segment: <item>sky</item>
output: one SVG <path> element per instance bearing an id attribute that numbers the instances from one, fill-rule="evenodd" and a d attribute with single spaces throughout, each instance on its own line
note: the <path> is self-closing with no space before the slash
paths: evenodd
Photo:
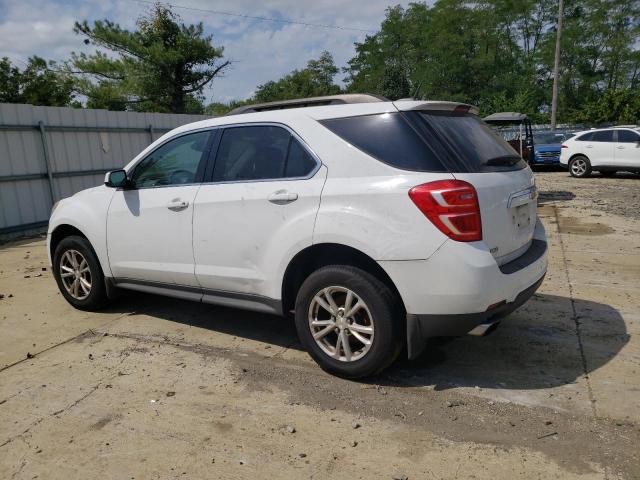
<path id="1" fill-rule="evenodd" d="M 324 49 L 332 54 L 337 65 L 341 67 L 354 55 L 354 42 L 362 41 L 368 33 L 375 33 L 384 17 L 386 8 L 391 4 L 409 5 L 409 1 L 385 0 L 169 0 L 174 12 L 178 13 L 185 24 L 203 22 L 206 34 L 213 34 L 213 44 L 224 46 L 225 58 L 231 60 L 232 64 L 223 77 L 215 79 L 204 92 L 207 102 L 249 98 L 259 84 L 277 79 L 294 69 L 304 67 L 309 59 L 318 57 Z M 141 0 L 0 0 L 0 57 L 8 56 L 21 69 L 28 57 L 35 54 L 50 60 L 64 61 L 70 58 L 71 52 L 89 52 L 93 47 L 84 45 L 82 37 L 73 32 L 74 21 L 108 19 L 127 29 L 134 29 L 136 20 L 150 9 L 151 3 Z M 284 22 L 284 20 L 349 28 L 324 28 Z M 242 15 L 282 20 L 278 22 L 244 17 Z M 339 80 L 344 76 L 340 73 L 335 79 Z"/>

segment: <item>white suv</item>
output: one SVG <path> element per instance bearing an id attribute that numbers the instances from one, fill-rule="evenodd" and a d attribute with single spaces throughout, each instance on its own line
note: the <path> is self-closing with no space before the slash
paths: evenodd
<path id="1" fill-rule="evenodd" d="M 612 176 L 618 171 L 640 172 L 640 128 L 626 128 L 618 127 L 616 128 L 596 129 L 578 133 L 573 137 L 565 141 L 561 147 L 560 164 L 568 168 L 571 175 L 575 177 L 588 177 L 592 171 L 599 171 L 602 176 Z"/>
<path id="2" fill-rule="evenodd" d="M 241 113 L 181 126 L 154 142 L 123 169 L 108 173 L 104 184 L 58 202 L 49 223 L 48 248 L 56 280 L 65 299 L 77 308 L 91 310 L 103 307 L 119 288 L 141 291 L 279 315 L 293 314 L 301 343 L 322 368 L 339 375 L 354 378 L 371 375 L 391 364 L 405 346 L 410 359 L 419 355 L 429 337 L 482 332 L 527 300 L 541 284 L 547 268 L 547 246 L 544 230 L 536 215 L 537 194 L 532 172 L 513 149 L 476 116 L 476 107 L 446 102 L 405 101 L 391 102 L 363 94 L 245 107 Z"/>

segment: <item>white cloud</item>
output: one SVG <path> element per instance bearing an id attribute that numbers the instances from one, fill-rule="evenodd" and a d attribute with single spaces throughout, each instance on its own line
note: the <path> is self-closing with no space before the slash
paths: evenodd
<path id="1" fill-rule="evenodd" d="M 388 0 L 324 0 L 317 2 L 289 0 L 223 0 L 213 3 L 207 0 L 169 0 L 171 4 L 187 6 L 195 9 L 174 8 L 186 24 L 203 21 L 207 35 L 212 33 L 214 44 L 225 46 L 225 57 L 235 62 L 223 78 L 216 79 L 205 93 L 209 99 L 226 101 L 236 98 L 245 98 L 253 92 L 256 86 L 271 79 L 276 79 L 296 68 L 302 68 L 310 58 L 317 57 L 322 50 L 330 50 L 339 66 L 344 66 L 354 52 L 353 42 L 364 40 L 366 32 L 328 28 L 319 28 L 288 23 L 266 21 L 197 10 L 201 9 L 317 24 L 342 26 L 376 31 L 383 19 Z M 49 59 L 64 60 L 69 58 L 71 51 L 87 51 L 82 39 L 72 31 L 74 21 L 108 18 L 126 28 L 134 28 L 136 19 L 149 9 L 150 4 L 123 0 L 2 0 L 4 10 L 0 12 L 0 55 L 20 59 L 36 54 Z"/>

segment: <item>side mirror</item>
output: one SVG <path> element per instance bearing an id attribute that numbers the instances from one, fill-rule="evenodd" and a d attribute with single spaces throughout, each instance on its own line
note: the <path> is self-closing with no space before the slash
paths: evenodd
<path id="1" fill-rule="evenodd" d="M 121 169 L 122 170 L 116 170 L 109 172 L 105 175 L 105 179 L 104 184 L 108 187 L 114 188 L 118 188 L 127 187 L 128 183 L 127 175 L 125 170 Z"/>

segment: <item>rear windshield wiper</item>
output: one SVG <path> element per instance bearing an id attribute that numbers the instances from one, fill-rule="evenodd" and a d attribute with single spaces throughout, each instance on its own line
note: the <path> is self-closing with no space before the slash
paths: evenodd
<path id="1" fill-rule="evenodd" d="M 505 156 L 500 156 L 489 159 L 485 161 L 485 165 L 490 166 L 510 166 L 514 165 L 522 159 L 518 156 L 514 155 L 503 155 Z"/>

